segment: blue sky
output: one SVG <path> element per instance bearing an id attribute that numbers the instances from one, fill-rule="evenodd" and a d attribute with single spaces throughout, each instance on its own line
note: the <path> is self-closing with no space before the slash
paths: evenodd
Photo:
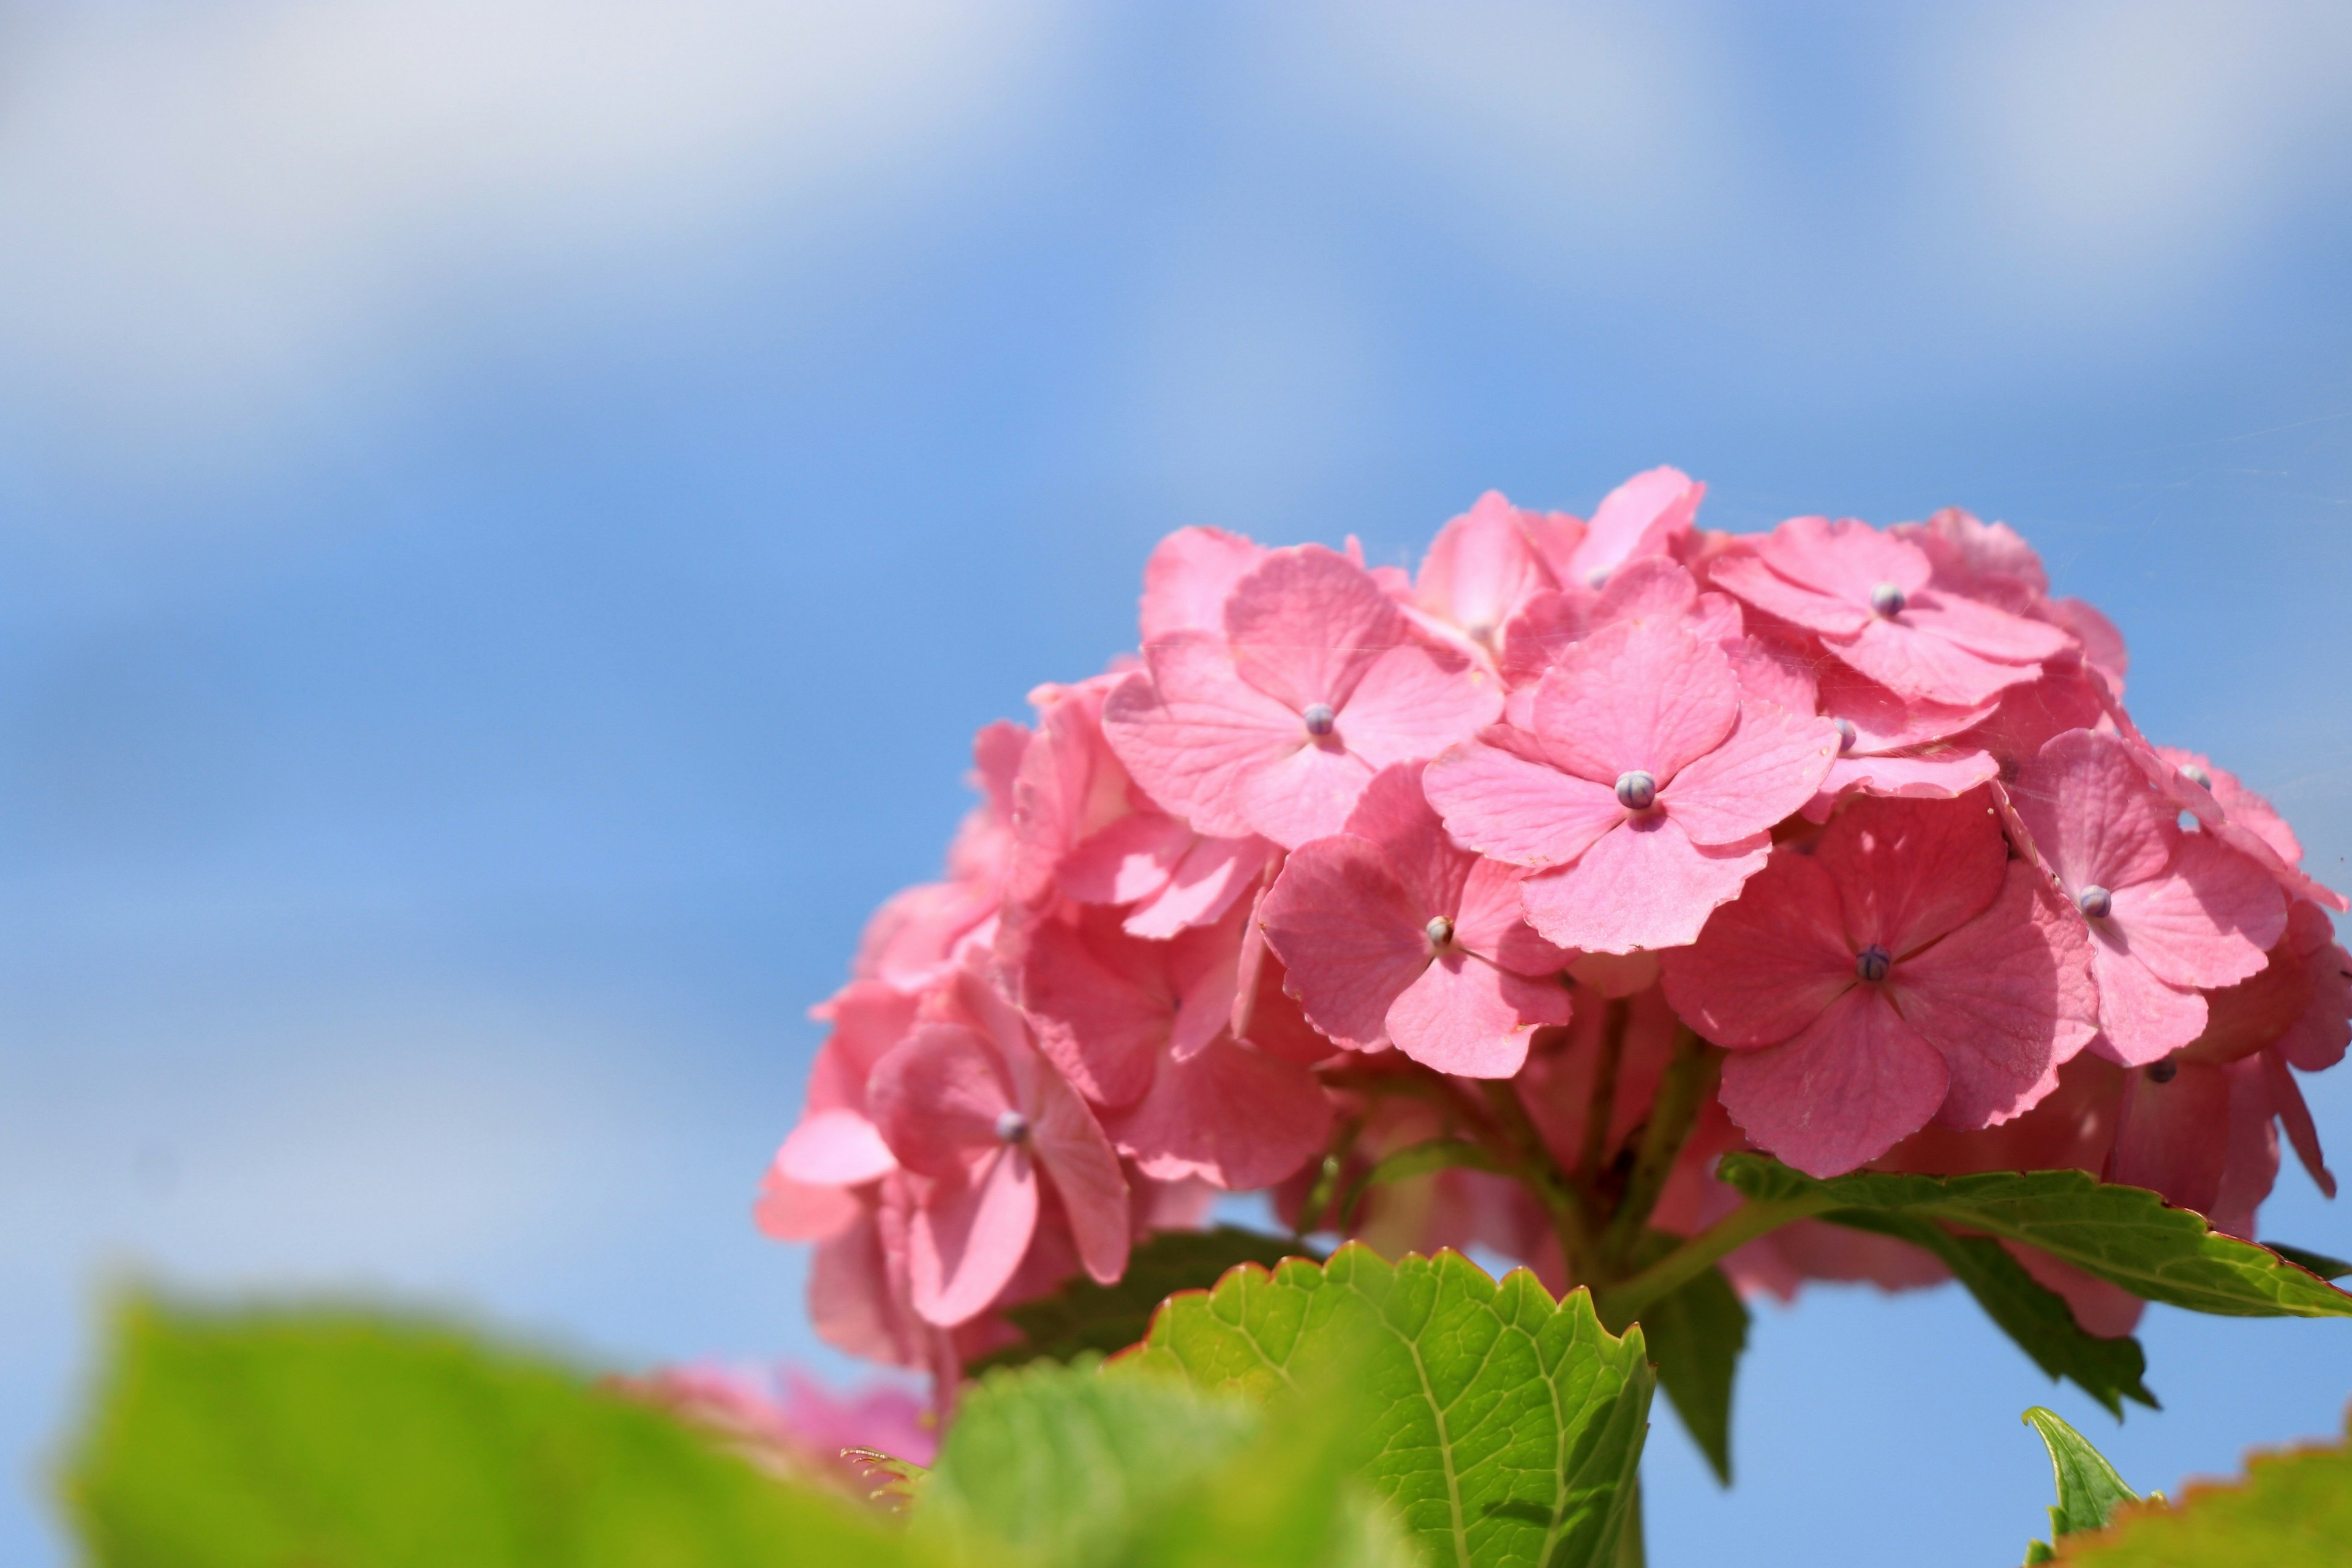
<path id="1" fill-rule="evenodd" d="M 2325 878 L 2352 883 L 2352 558 L 2351 20 L 2326 6 L 794 6 L 120 0 L 0 8 L 0 1558 L 60 1561 L 37 1489 L 79 1388 L 103 1292 L 136 1278 L 197 1290 L 373 1290 L 455 1309 L 603 1362 L 825 1355 L 804 1326 L 799 1257 L 752 1234 L 745 1206 L 816 1041 L 803 1011 L 837 983 L 866 910 L 938 865 L 972 729 L 1127 645 L 1142 556 L 1167 529 L 1210 521 L 1278 541 L 1355 534 L 1400 563 L 1484 489 L 1580 512 L 1626 473 L 1669 460 L 1710 481 L 1707 521 L 1747 530 L 1805 510 L 1898 521 L 1953 501 L 2013 522 L 2131 638 L 2133 708 L 2152 734 L 2209 750 L 2280 800 Z M 2017 1412 L 2053 1402 L 2148 1486 L 2232 1467 L 2244 1446 L 2331 1429 L 2352 1389 L 2352 1330 L 2151 1314 L 2144 1335 L 2166 1411 L 2114 1426 L 2041 1377 L 1952 1296 L 1822 1291 L 1760 1317 L 1740 1384 L 1735 1490 L 1718 1493 L 1664 1415 L 1650 1471 L 1654 1560 L 2006 1562 L 2040 1524 L 2048 1475 Z M 2265 1219 L 2277 1236 L 2346 1253 L 2352 1223 L 2290 1170 Z M 2352 1089 L 2313 1083 L 2322 1129 L 2352 1148 Z"/>

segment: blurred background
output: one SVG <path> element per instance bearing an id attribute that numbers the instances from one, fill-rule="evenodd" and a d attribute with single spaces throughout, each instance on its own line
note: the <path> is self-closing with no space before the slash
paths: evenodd
<path id="1" fill-rule="evenodd" d="M 1633 470 L 1672 461 L 1711 483 L 1703 521 L 1751 530 L 1803 510 L 1900 521 L 1952 502 L 2013 522 L 2131 638 L 2133 709 L 2155 737 L 2205 749 L 2281 802 L 2326 880 L 2351 885 L 2352 10 L 2260 5 L 1457 6 L 606 4 L 600 0 L 0 2 L 0 1560 L 63 1563 L 45 1494 L 110 1285 L 378 1293 L 460 1310 L 606 1364 L 792 1357 L 850 1377 L 805 1327 L 802 1254 L 758 1237 L 747 1208 L 818 1038 L 803 1011 L 837 984 L 870 906 L 939 866 L 974 728 L 1128 645 L 1143 555 L 1166 530 L 1207 521 L 1280 542 L 1360 533 L 1375 559 L 1404 563 L 1484 489 L 1580 513 Z M 2148 1316 L 2149 1381 L 2168 1405 L 2124 1426 L 2046 1382 L 1958 1295 L 1827 1290 L 1759 1315 L 1738 1394 L 1736 1489 L 1719 1492 L 1663 1414 L 1649 1488 L 1654 1562 L 2013 1562 L 2049 1499 L 2048 1468 L 2018 1411 L 2053 1403 L 2146 1487 L 2233 1468 L 2244 1446 L 2333 1430 L 2352 1391 L 2352 1325 Z M 2352 1222 L 2289 1164 L 2265 1227 L 2306 1247 L 2352 1254 Z M 2322 1130 L 2352 1164 L 2352 1071 L 2312 1083 Z"/>

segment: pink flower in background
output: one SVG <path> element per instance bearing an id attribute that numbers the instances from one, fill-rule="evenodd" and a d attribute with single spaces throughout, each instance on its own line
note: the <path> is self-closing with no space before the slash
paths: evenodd
<path id="1" fill-rule="evenodd" d="M 1078 1095 L 1037 1055 L 1021 1015 L 973 969 L 960 973 L 943 1018 L 922 1023 L 877 1066 L 867 1101 L 886 1142 L 909 1175 L 914 1206 L 907 1235 L 907 1268 L 913 1307 L 929 1323 L 953 1326 L 987 1309 L 1018 1268 L 1038 1220 L 1040 1173 L 1053 1184 L 1087 1273 L 1106 1284 L 1122 1274 L 1129 1248 L 1129 1191 L 1112 1146 Z"/>
<path id="2" fill-rule="evenodd" d="M 1683 945 L 1766 862 L 1769 828 L 1813 796 L 1836 753 L 1836 732 L 1826 721 L 1744 699 L 1726 656 L 1672 621 L 1621 621 L 1570 647 L 1535 689 L 1532 732 L 1501 729 L 1444 753 L 1428 768 L 1423 785 L 1455 841 L 1489 857 L 1536 870 L 1521 886 L 1523 905 L 1537 931 L 1559 947 L 1610 953 Z"/>
<path id="3" fill-rule="evenodd" d="M 665 1408 L 722 1435 L 756 1464 L 780 1475 L 816 1478 L 859 1494 L 867 1489 L 865 1465 L 844 1455 L 845 1449 L 866 1449 L 919 1466 L 929 1466 L 938 1449 L 938 1429 L 922 1402 L 908 1389 L 879 1384 L 837 1395 L 797 1368 L 782 1368 L 781 1376 L 702 1364 L 660 1368 L 643 1377 L 614 1380 L 621 1392 Z"/>
<path id="4" fill-rule="evenodd" d="M 2035 679 L 2041 663 L 2074 647 L 2065 631 L 1931 585 L 1932 565 L 1920 547 L 1852 521 L 1809 517 L 1790 520 L 1757 542 L 1718 556 L 1708 566 L 1710 582 L 1758 609 L 1814 633 L 1832 656 L 1906 699 L 1964 707 L 1982 703 L 2005 689 Z"/>
<path id="5" fill-rule="evenodd" d="M 1363 569 L 1337 552 L 1311 545 L 1272 552 L 1237 583 L 1224 605 L 1223 634 L 1180 628 L 1146 644 L 1148 672 L 1129 677 L 1105 704 L 1104 727 L 1114 751 L 1150 797 L 1204 835 L 1226 838 L 1260 835 L 1287 847 L 1338 830 L 1374 772 L 1392 762 L 1428 757 L 1494 720 L 1502 703 L 1496 679 L 1464 658 L 1413 641 L 1403 615 Z"/>
<path id="6" fill-rule="evenodd" d="M 2054 737 L 2023 770 L 2011 793 L 2016 812 L 2060 889 L 2091 934 L 2104 1050 L 2126 1066 L 2146 1066 L 2196 1038 L 2206 1026 L 2206 1004 L 2198 988 L 2226 986 L 2254 974 L 2285 929 L 2285 897 L 2262 868 L 2205 834 L 2182 834 L 2170 804 L 2158 795 L 2124 740 L 2078 729 Z"/>
<path id="7" fill-rule="evenodd" d="M 1467 512 L 1450 521 L 1435 538 L 1414 582 L 1405 608 L 1416 622 L 1476 657 L 1491 660 L 1499 651 L 1503 629 L 1532 596 L 1559 586 L 1543 546 L 1564 557 L 1575 540 L 1559 538 L 1560 521 L 1516 509 L 1499 492 L 1488 491 Z"/>
<path id="8" fill-rule="evenodd" d="M 1423 795 L 1419 763 L 1386 768 L 1370 785 L 1340 834 L 1304 844 L 1290 856 L 1260 912 L 1267 942 L 1286 966 L 1307 1020 L 1349 1049 L 1375 1050 L 1391 1044 L 1442 1072 L 1507 1079 L 1519 1068 L 1533 1028 L 1569 1022 L 1570 999 L 1558 976 L 1573 956 L 1541 940 L 1522 920 L 1517 869 L 1455 847 Z"/>
<path id="9" fill-rule="evenodd" d="M 2054 1086 L 2057 1068 L 2092 1038 L 2095 1008 L 2083 933 L 2026 865 L 2008 862 L 2006 844 L 1989 802 L 1980 795 L 1948 804 L 1862 798 L 1834 816 L 1810 854 L 1780 848 L 1738 903 L 1717 912 L 1694 948 L 1663 955 L 1667 998 L 1704 1037 L 1731 1049 L 1720 1089 L 1725 1106 L 1759 1145 L 1813 1175 L 1837 1174 L 1874 1159 L 1932 1120 L 1950 1128 L 1979 1128 L 2018 1115 Z"/>

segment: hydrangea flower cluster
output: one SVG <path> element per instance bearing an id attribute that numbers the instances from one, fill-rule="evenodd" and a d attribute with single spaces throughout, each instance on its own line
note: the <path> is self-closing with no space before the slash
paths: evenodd
<path id="1" fill-rule="evenodd" d="M 816 1011 L 833 1030 L 757 1204 L 769 1234 L 817 1243 L 810 1292 L 817 1329 L 842 1348 L 941 1378 L 1012 1336 L 1003 1311 L 1080 1275 L 1113 1282 L 1146 1232 L 1198 1225 L 1218 1193 L 1264 1190 L 1298 1231 L 1357 1234 L 1390 1252 L 1475 1244 L 1527 1263 L 1555 1289 L 1622 1271 L 1645 1229 L 1689 1235 L 1738 1201 L 1707 1173 L 1727 1150 L 1759 1149 L 1810 1174 L 2073 1168 L 2153 1189 L 2245 1237 L 2280 1168 L 2278 1128 L 2318 1184 L 2334 1191 L 2295 1075 L 2334 1067 L 2352 1037 L 2352 966 L 2329 921 L 2347 902 L 2304 873 L 2295 837 L 2271 805 L 2205 756 L 2150 744 L 2123 708 L 2124 641 L 2095 608 L 2052 594 L 2040 559 L 2011 529 L 1954 510 L 1889 528 L 1809 516 L 1745 537 L 1699 528 L 1702 485 L 1661 468 L 1622 485 L 1586 521 L 1486 496 L 1441 531 L 1416 575 L 1314 543 L 1277 549 L 1202 527 L 1164 540 L 1145 569 L 1139 649 L 1087 680 L 1036 689 L 1034 726 L 991 725 L 974 746 L 981 805 L 956 838 L 945 879 L 898 893 L 872 918 L 847 986 Z M 1902 1242 L 1801 1221 L 1725 1259 L 1741 1286 L 1789 1293 L 1808 1277 L 1927 1283 L 1942 1267 Z M 2021 1249 L 2092 1332 L 2127 1332 L 2138 1301 Z M 1414 1182 L 1371 1181 L 1382 1158 L 1421 1146 L 1478 1151 Z"/>

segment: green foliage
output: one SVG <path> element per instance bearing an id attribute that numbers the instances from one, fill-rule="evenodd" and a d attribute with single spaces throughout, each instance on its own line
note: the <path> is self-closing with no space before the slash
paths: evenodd
<path id="1" fill-rule="evenodd" d="M 1720 1174 L 1753 1199 L 1813 1198 L 1830 1218 L 1841 1208 L 1885 1211 L 1951 1225 L 2025 1244 L 2149 1300 L 2209 1313 L 2242 1316 L 2352 1316 L 2352 1298 L 2265 1247 L 2211 1232 L 2200 1215 L 2169 1206 L 2153 1191 L 2098 1182 L 2084 1173 L 2068 1170 L 1942 1177 L 1862 1172 L 1824 1181 L 1806 1176 L 1762 1155 L 1737 1152 L 1721 1161 Z"/>
<path id="2" fill-rule="evenodd" d="M 2137 1502 L 2104 1458 L 2082 1438 L 2045 1411 L 2027 1413 L 2050 1445 L 2059 1479 L 2061 1507 L 2051 1511 L 2058 1535 L 2054 1552 L 2036 1542 L 2040 1553 L 2026 1560 L 2107 1568 L 2339 1568 L 2352 1556 L 2352 1442 L 2252 1456 L 2244 1477 L 2236 1482 L 2190 1485 L 2177 1505 L 2168 1506 L 2159 1495 Z M 2084 1507 L 2069 1503 L 2069 1465 L 2079 1468 L 2072 1484 Z M 2070 1457 L 2060 1458 L 2062 1441 Z"/>
<path id="3" fill-rule="evenodd" d="M 1156 1234 L 1132 1253 L 1124 1277 L 1109 1286 L 1099 1285 L 1082 1274 L 1049 1296 L 1006 1309 L 1004 1314 L 1023 1334 L 1020 1341 L 975 1363 L 974 1371 L 1018 1365 L 1041 1358 L 1066 1361 L 1089 1352 L 1108 1354 L 1140 1342 L 1160 1301 L 1181 1290 L 1210 1288 L 1230 1269 L 1246 1262 L 1269 1267 L 1303 1252 L 1301 1242 L 1227 1226 L 1204 1231 L 1169 1231 Z"/>
<path id="4" fill-rule="evenodd" d="M 2119 1505 L 2140 1500 L 2105 1458 L 2077 1430 L 2046 1407 L 2031 1407 L 2021 1418 L 2040 1434 L 2052 1460 L 2058 1501 L 2049 1511 L 2053 1541 L 2063 1541 L 2067 1534 L 2103 1529 Z M 2056 1553 L 2049 1544 L 2036 1541 L 2030 1546 L 2026 1561 L 2029 1564 L 2051 1560 Z"/>
<path id="5" fill-rule="evenodd" d="M 2147 1360 L 2135 1337 L 2102 1338 L 2081 1330 L 2065 1300 L 2040 1283 L 1999 1243 L 1983 1237 L 1961 1237 L 1931 1221 L 1899 1212 L 1846 1209 L 1822 1216 L 1849 1226 L 1899 1237 L 1931 1252 L 1945 1263 L 1990 1317 L 2050 1377 L 2071 1379 L 2120 1419 L 2123 1398 L 2157 1409 L 2158 1404 L 2143 1382 Z"/>
<path id="6" fill-rule="evenodd" d="M 908 1563 L 902 1539 L 843 1499 L 783 1486 L 666 1415 L 590 1387 L 566 1369 L 535 1359 L 490 1352 L 452 1331 L 343 1312 L 205 1314 L 134 1302 L 120 1312 L 105 1395 L 65 1479 L 66 1503 L 97 1568 L 663 1568 Z"/>
<path id="7" fill-rule="evenodd" d="M 1738 1363 L 1744 1351 L 1749 1321 L 1748 1311 L 1721 1268 L 1712 1267 L 1643 1310 L 1639 1320 L 1659 1382 L 1685 1426 L 1724 1486 L 1731 1484 L 1730 1412 Z M 1650 1232 L 1635 1262 L 1644 1267 L 1678 1247 L 1682 1238 L 1662 1232 Z"/>
<path id="8" fill-rule="evenodd" d="M 1528 1272 L 1516 1269 L 1499 1285 L 1456 1253 L 1387 1262 L 1359 1244 L 1346 1245 L 1321 1266 L 1299 1260 L 1232 1272 L 1211 1293 L 1176 1297 L 1157 1315 L 1136 1366 L 1180 1374 L 1206 1390 L 1241 1388 L 1267 1397 L 1291 1389 L 1347 1386 L 1364 1405 L 1351 1436 L 1361 1472 L 1395 1510 L 1432 1562 L 1484 1568 L 1592 1568 L 1614 1563 L 1628 1523 L 1653 1382 L 1639 1331 L 1611 1336 L 1580 1289 L 1556 1304 Z"/>
<path id="9" fill-rule="evenodd" d="M 2324 1279 L 2332 1280 L 2352 1274 L 2352 1262 L 2273 1240 L 2263 1244 L 2272 1251 Z"/>

